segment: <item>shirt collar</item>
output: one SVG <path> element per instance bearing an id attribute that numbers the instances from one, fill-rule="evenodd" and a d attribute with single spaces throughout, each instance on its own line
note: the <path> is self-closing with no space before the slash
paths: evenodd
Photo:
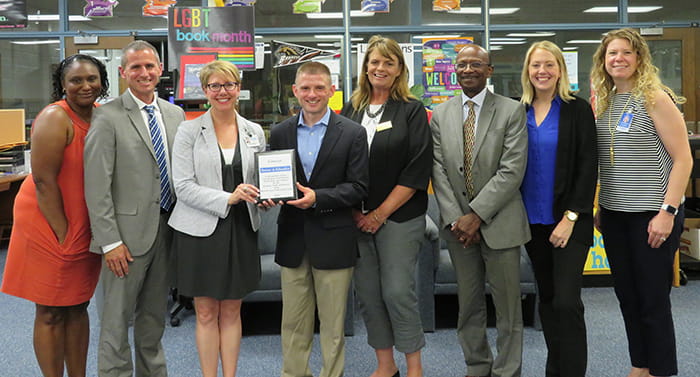
<path id="1" fill-rule="evenodd" d="M 476 107 L 481 107 L 485 99 L 487 89 L 486 87 L 476 95 L 474 97 L 470 98 L 463 92 L 461 93 L 462 101 L 462 105 L 466 104 L 467 100 L 471 100 L 472 101 L 478 106 Z"/>
<path id="2" fill-rule="evenodd" d="M 135 102 L 140 110 L 142 110 L 146 105 L 150 105 L 154 106 L 156 110 L 160 110 L 157 104 L 157 96 L 154 95 L 154 97 L 152 103 L 148 104 L 142 101 L 135 96 L 130 89 L 131 88 L 127 88 L 128 93 L 130 94 L 132 98 Z"/>
<path id="3" fill-rule="evenodd" d="M 330 108 L 327 108 L 327 110 L 324 116 L 315 124 L 310 126 L 320 125 L 323 126 L 328 126 L 330 118 Z M 298 126 L 305 126 L 303 116 L 303 109 L 302 109 L 299 115 L 298 124 Z"/>

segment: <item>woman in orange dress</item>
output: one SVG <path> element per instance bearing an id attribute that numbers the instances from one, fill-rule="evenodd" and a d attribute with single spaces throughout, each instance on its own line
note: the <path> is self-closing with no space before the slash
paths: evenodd
<path id="1" fill-rule="evenodd" d="M 43 109 L 34 121 L 32 132 L 32 174 L 25 179 L 16 197 L 14 208 L 14 220 L 1 291 L 5 293 L 32 301 L 36 306 L 33 338 L 35 354 L 42 373 L 46 377 L 63 376 L 65 366 L 69 377 L 85 377 L 89 331 L 88 304 L 97 284 L 101 263 L 101 256 L 88 252 L 91 235 L 83 186 L 83 148 L 96 98 L 106 96 L 108 85 L 105 66 L 95 58 L 85 55 L 74 55 L 63 60 L 53 75 L 53 97 L 56 102 Z"/>

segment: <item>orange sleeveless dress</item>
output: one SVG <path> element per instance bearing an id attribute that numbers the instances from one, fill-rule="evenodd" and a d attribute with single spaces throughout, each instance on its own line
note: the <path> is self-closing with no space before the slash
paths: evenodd
<path id="1" fill-rule="evenodd" d="M 35 185 L 31 174 L 24 180 L 16 197 L 13 212 L 14 220 L 7 257 L 1 291 L 46 306 L 72 306 L 88 301 L 93 295 L 99 276 L 102 256 L 89 252 L 91 236 L 87 207 L 84 199 L 83 156 L 84 141 L 89 125 L 70 109 L 64 99 L 53 104 L 62 107 L 72 120 L 74 136 L 70 144 L 65 147 L 60 171 L 57 179 L 61 191 L 64 209 L 68 222 L 68 232 L 63 244 L 59 244 L 57 239 L 38 206 Z"/>

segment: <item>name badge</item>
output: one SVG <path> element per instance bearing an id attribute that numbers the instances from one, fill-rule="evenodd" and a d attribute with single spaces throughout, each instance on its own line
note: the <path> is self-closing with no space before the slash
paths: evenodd
<path id="1" fill-rule="evenodd" d="M 624 113 L 623 113 L 618 123 L 616 130 L 622 132 L 629 132 L 631 123 L 633 119 L 634 115 L 634 114 L 630 112 L 626 112 Z"/>
<path id="2" fill-rule="evenodd" d="M 250 147 L 256 147 L 260 146 L 260 141 L 257 136 L 258 135 L 251 134 L 247 134 L 245 135 L 244 136 L 244 140 L 247 146 Z"/>
<path id="3" fill-rule="evenodd" d="M 393 127 L 391 121 L 387 121 L 377 125 L 376 130 L 376 132 L 384 131 L 385 130 L 390 129 Z"/>

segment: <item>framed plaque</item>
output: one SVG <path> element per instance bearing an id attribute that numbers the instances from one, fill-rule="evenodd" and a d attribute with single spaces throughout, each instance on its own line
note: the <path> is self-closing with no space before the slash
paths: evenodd
<path id="1" fill-rule="evenodd" d="M 257 152 L 255 156 L 256 179 L 260 194 L 259 201 L 271 199 L 276 202 L 282 200 L 282 201 L 293 200 L 298 198 L 296 187 L 296 154 L 294 149 L 286 149 L 273 151 Z"/>

